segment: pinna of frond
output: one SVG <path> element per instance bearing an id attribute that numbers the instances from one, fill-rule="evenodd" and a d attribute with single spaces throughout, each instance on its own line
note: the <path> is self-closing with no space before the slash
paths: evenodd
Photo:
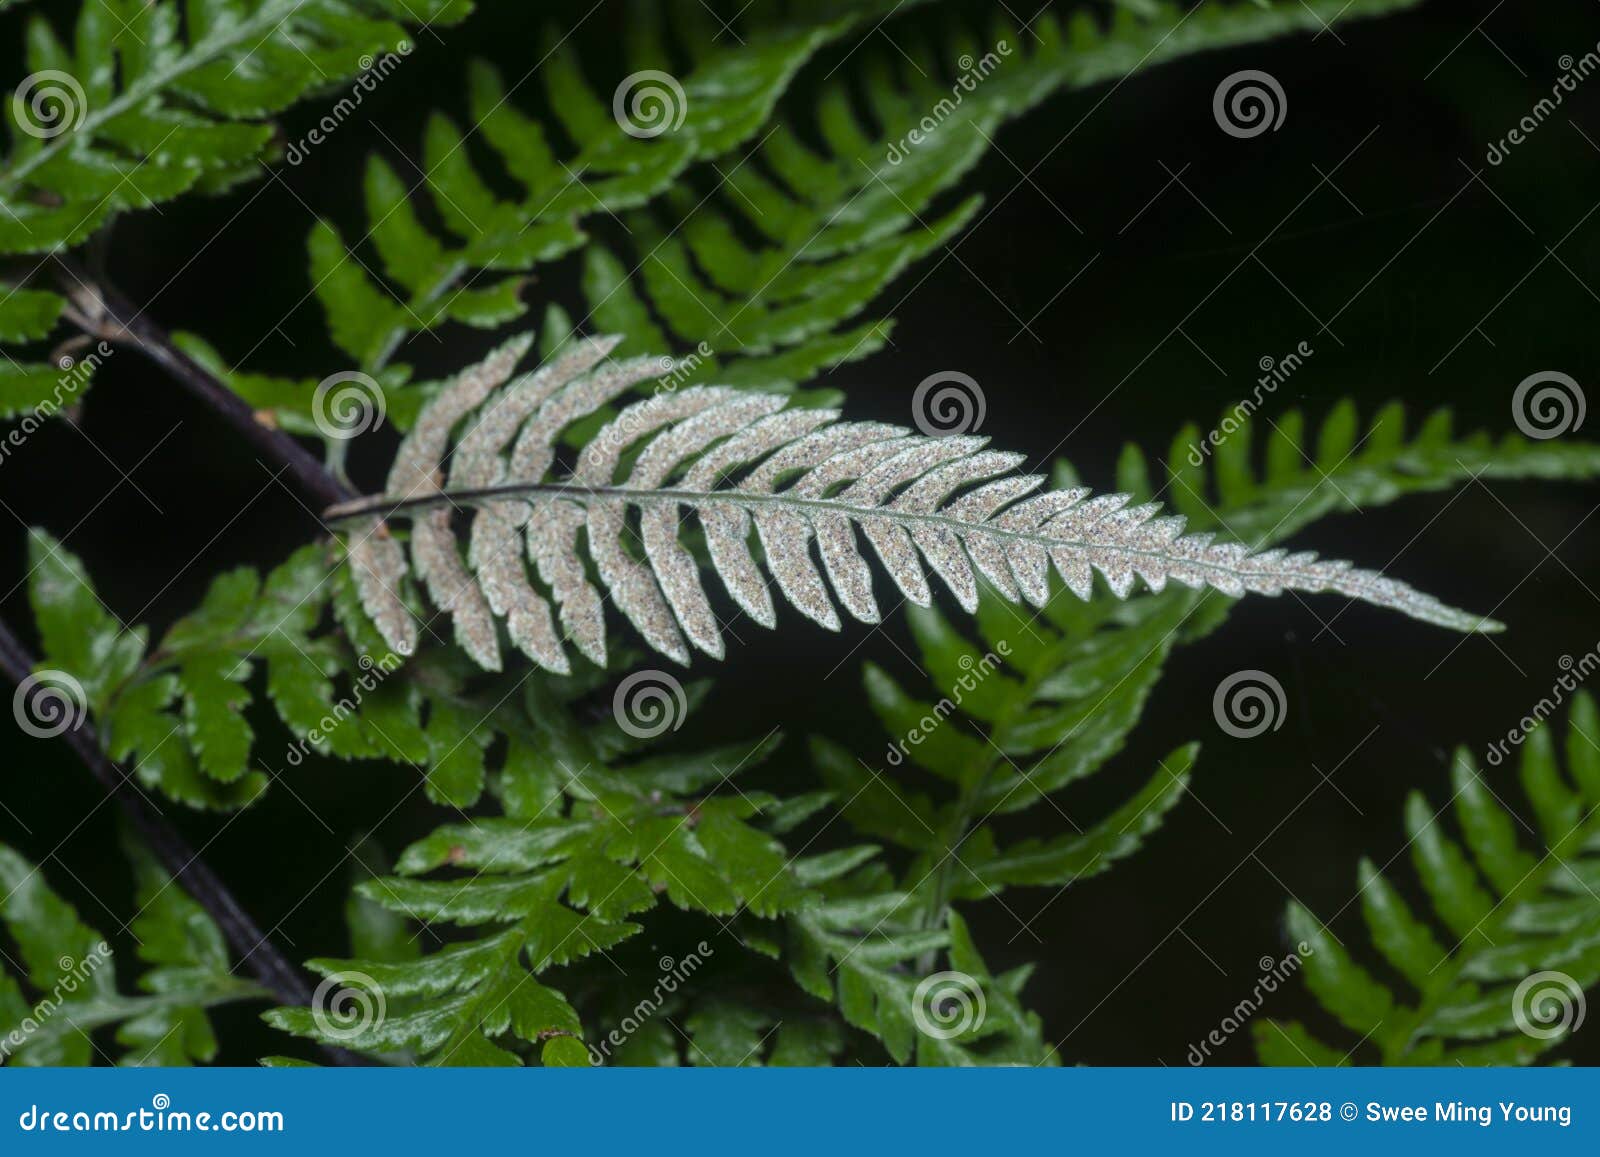
<path id="1" fill-rule="evenodd" d="M 1131 594 L 1138 579 L 1157 592 L 1170 581 L 1226 595 L 1336 592 L 1457 631 L 1497 631 L 1502 624 L 1449 606 L 1395 579 L 1307 551 L 1263 550 L 1184 531 L 1185 520 L 1119 493 L 1094 497 L 1084 488 L 1043 490 L 1044 476 L 1016 473 L 1025 456 L 989 449 L 983 437 L 922 437 L 896 425 L 842 420 L 835 410 L 789 408 L 784 397 L 709 385 L 663 391 L 625 406 L 587 442 L 570 471 L 554 472 L 561 431 L 663 373 L 660 358 L 608 360 L 618 337 L 574 340 L 537 370 L 516 374 L 532 339 L 519 336 L 451 380 L 423 411 L 396 453 L 384 492 L 329 509 L 325 517 L 343 526 L 363 605 L 391 646 L 409 653 L 419 634 L 402 589 L 408 573 L 422 581 L 436 607 L 450 614 L 459 644 L 486 670 L 502 668 L 496 618 L 504 619 L 515 645 L 546 671 L 569 672 L 565 642 L 599 665 L 607 659 L 603 604 L 608 597 L 656 651 L 687 664 L 692 646 L 715 658 L 724 655 L 719 622 L 701 579 L 701 564 L 679 536 L 686 513 L 698 519 L 710 565 L 735 603 L 764 627 L 777 623 L 771 584 L 788 604 L 827 629 L 840 629 L 839 606 L 862 623 L 881 619 L 859 532 L 907 601 L 930 603 L 929 569 L 969 613 L 977 604 L 980 577 L 1010 601 L 1042 606 L 1051 596 L 1051 567 L 1075 596 L 1090 598 L 1096 571 L 1119 598 Z M 400 541 L 378 530 L 398 517 L 410 520 L 409 565 Z M 451 521 L 457 509 L 471 512 L 461 545 Z M 593 580 L 579 550 L 580 530 L 599 582 Z"/>

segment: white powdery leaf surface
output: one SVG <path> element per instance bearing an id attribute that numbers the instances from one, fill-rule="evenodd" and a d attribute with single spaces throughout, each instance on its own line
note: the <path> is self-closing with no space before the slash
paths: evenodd
<path id="1" fill-rule="evenodd" d="M 1184 520 L 1120 494 L 1093 497 L 1083 488 L 1039 493 L 1043 477 L 1015 474 L 1023 456 L 989 449 L 983 437 L 922 437 L 890 424 L 841 421 L 834 410 L 785 409 L 783 398 L 722 387 L 656 388 L 654 395 L 625 406 L 586 443 L 569 473 L 556 469 L 561 432 L 663 372 L 656 359 L 608 360 L 617 338 L 573 342 L 544 367 L 511 379 L 529 344 L 510 342 L 447 386 L 422 414 L 397 456 L 384 494 L 331 509 L 329 517 L 352 520 L 350 557 L 362 602 L 392 646 L 417 635 L 399 593 L 406 561 L 397 542 L 374 532 L 381 518 L 411 519 L 410 562 L 437 607 L 451 616 L 462 648 L 485 668 L 499 669 L 498 619 L 528 658 L 548 671 L 569 672 L 566 642 L 596 663 L 606 662 L 605 604 L 610 601 L 655 650 L 686 664 L 690 645 L 717 658 L 724 654 L 721 627 L 684 528 L 699 523 L 706 558 L 736 605 L 765 627 L 777 623 L 772 588 L 794 609 L 831 630 L 840 628 L 838 608 L 869 624 L 881 615 L 865 542 L 905 599 L 925 605 L 933 598 L 929 572 L 969 611 L 977 606 L 980 577 L 1007 599 L 1042 606 L 1051 596 L 1051 569 L 1075 596 L 1091 598 L 1096 572 L 1117 597 L 1175 582 L 1228 595 L 1336 592 L 1456 630 L 1494 630 L 1500 625 L 1455 609 L 1396 580 L 1307 552 L 1261 551 L 1184 532 Z M 464 552 L 451 520 L 457 510 L 472 511 Z"/>

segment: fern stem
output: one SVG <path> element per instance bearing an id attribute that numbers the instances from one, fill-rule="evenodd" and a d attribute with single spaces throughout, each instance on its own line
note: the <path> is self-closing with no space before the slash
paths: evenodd
<path id="1" fill-rule="evenodd" d="M 312 994 L 304 980 L 287 960 L 283 958 L 189 844 L 145 799 L 125 772 L 108 758 L 89 729 L 81 726 L 64 731 L 63 738 L 106 792 L 116 800 L 167 872 L 184 886 L 216 921 L 239 956 L 263 985 L 282 1001 L 307 1004 Z M 13 684 L 21 685 L 38 665 L 4 622 L 0 622 L 0 669 Z"/>
<path id="2" fill-rule="evenodd" d="M 68 257 L 56 258 L 63 271 L 62 282 L 73 302 L 81 324 L 94 336 L 119 344 L 131 345 L 164 370 L 188 392 L 222 417 L 261 453 L 282 464 L 301 489 L 324 507 L 352 500 L 355 493 L 333 476 L 315 455 L 283 431 L 263 424 L 244 400 L 175 344 L 170 336 L 114 288 L 96 278 Z"/>
<path id="3" fill-rule="evenodd" d="M 369 516 L 385 520 L 398 514 L 450 504 L 474 504 L 539 497 L 621 501 L 643 507 L 662 504 L 696 506 L 718 504 L 756 513 L 764 509 L 841 516 L 860 526 L 880 519 L 904 526 L 918 525 L 960 536 L 978 532 L 992 541 L 1025 544 L 1046 550 L 1082 551 L 1087 555 L 1106 548 L 1122 559 L 1146 560 L 1157 570 L 1176 564 L 1203 575 L 1205 582 L 1218 586 L 1246 583 L 1260 576 L 1250 565 L 1260 557 L 1186 554 L 1168 544 L 1151 547 L 1065 536 L 1049 529 L 1016 529 L 952 517 L 941 511 L 900 510 L 855 504 L 835 498 L 798 497 L 789 493 L 734 489 L 697 490 L 666 488 L 648 489 L 614 485 L 596 486 L 560 481 L 539 483 L 517 482 L 485 487 L 435 490 L 415 495 L 372 495 L 330 506 L 321 516 L 327 525 Z M 1447 607 L 1377 573 L 1348 567 L 1337 573 L 1326 572 L 1329 564 L 1309 555 L 1275 560 L 1281 565 L 1273 576 L 1281 589 L 1339 592 L 1378 605 L 1389 605 L 1413 617 L 1458 631 L 1490 633 L 1504 630 L 1504 623 Z M 1361 589 L 1364 580 L 1390 583 L 1389 593 Z M 1394 592 L 1417 598 L 1420 605 L 1408 607 Z M 1187 585 L 1195 585 L 1189 577 L 1178 579 Z"/>
<path id="4" fill-rule="evenodd" d="M 133 785 L 132 777 L 106 755 L 89 728 L 81 726 L 65 731 L 62 736 L 107 795 L 114 799 L 164 870 L 196 900 L 217 924 L 240 961 L 272 997 L 285 1004 L 307 1006 L 314 998 L 306 979 L 261 930 L 228 889 L 181 834 Z M 0 620 L 0 672 L 18 686 L 34 672 L 37 662 L 4 622 Z M 344 1050 L 323 1048 L 326 1058 L 337 1065 L 362 1065 L 366 1061 Z"/>
<path id="5" fill-rule="evenodd" d="M 974 811 L 1005 756 L 993 738 L 1014 724 L 1032 701 L 1044 673 L 1054 669 L 1045 667 L 1027 677 L 1013 704 L 991 727 L 989 741 L 992 751 L 983 769 L 959 795 L 951 817 L 941 834 L 942 858 L 933 871 L 933 886 L 923 920 L 923 928 L 938 928 L 943 922 L 950 903 L 952 863 L 956 858 L 956 852 L 971 827 Z M 926 972 L 932 968 L 933 960 L 924 956 L 921 971 Z"/>

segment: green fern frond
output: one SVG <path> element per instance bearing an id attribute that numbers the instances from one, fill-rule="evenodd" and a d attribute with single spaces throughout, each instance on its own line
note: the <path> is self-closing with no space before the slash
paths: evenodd
<path id="1" fill-rule="evenodd" d="M 1254 545 L 1280 541 L 1329 514 L 1386 504 L 1408 494 L 1433 492 L 1474 480 L 1582 481 L 1600 476 L 1600 446 L 1574 439 L 1531 439 L 1512 432 L 1497 438 L 1484 431 L 1456 435 L 1449 408 L 1434 409 L 1410 432 L 1405 407 L 1396 400 L 1378 409 L 1364 427 L 1353 401 L 1337 403 L 1312 434 L 1298 409 L 1263 420 L 1238 411 L 1224 413 L 1215 430 L 1228 431 L 1215 445 L 1193 424 L 1179 431 L 1170 445 L 1162 497 L 1198 525 L 1213 526 Z M 1130 447 L 1119 467 L 1118 485 L 1142 496 L 1150 494 L 1151 469 L 1136 449 Z M 1259 471 L 1253 463 L 1258 453 L 1264 462 Z"/>
<path id="2" fill-rule="evenodd" d="M 570 52 L 550 55 L 541 71 L 558 125 L 519 112 L 492 66 L 476 61 L 468 75 L 474 134 L 522 190 L 514 200 L 496 194 L 459 129 L 441 115 L 429 122 L 421 160 L 428 201 L 446 236 L 426 223 L 411 183 L 375 157 L 364 184 L 369 229 L 354 246 L 329 221 L 318 222 L 310 238 L 312 281 L 336 342 L 362 370 L 378 378 L 397 420 L 416 410 L 396 397 L 408 377 L 388 364 L 407 336 L 451 321 L 491 329 L 523 315 L 520 288 L 529 271 L 583 246 L 585 297 L 599 327 L 627 335 L 626 351 L 694 349 L 675 370 L 678 381 L 789 388 L 827 368 L 881 349 L 892 323 L 882 319 L 841 329 L 912 264 L 958 234 L 979 209 L 979 197 L 936 211 L 933 202 L 975 166 L 1001 124 L 1063 88 L 1099 83 L 1149 63 L 1406 6 L 1416 0 L 1213 5 L 1189 13 L 1168 2 L 1119 10 L 1108 25 L 1081 11 L 1068 18 L 1043 14 L 1024 32 L 999 21 L 982 36 L 945 30 L 936 54 L 952 66 L 970 57 L 987 75 L 969 91 L 923 74 L 897 80 L 879 56 L 863 70 L 871 125 L 856 110 L 845 78 L 823 80 L 815 125 L 792 117 L 770 120 L 779 98 L 808 59 L 830 41 L 914 6 L 882 3 L 810 6 L 784 16 L 752 15 L 742 43 L 731 48 L 695 4 L 670 7 L 675 35 L 691 62 L 680 84 L 665 68 L 660 11 L 645 5 L 628 24 L 630 63 L 681 117 L 667 133 L 631 134 L 584 78 Z M 243 386 L 312 435 L 305 384 L 241 375 Z M 635 256 L 591 242 L 582 221 L 620 213 Z M 710 196 L 689 189 L 697 162 L 717 184 Z M 940 126 L 915 147 L 898 148 L 936 112 Z M 730 155 L 765 126 L 749 156 Z M 558 137 L 583 143 L 562 152 Z M 228 378 L 220 358 L 207 363 Z"/>
<path id="3" fill-rule="evenodd" d="M 357 1028 L 331 1022 L 325 1009 L 281 1009 L 269 1014 L 273 1024 L 300 1035 L 373 1053 L 402 1053 L 444 1064 L 521 1063 L 515 1040 L 543 1047 L 543 1063 L 589 1063 L 586 1050 L 573 1057 L 553 1040 L 584 1036 L 574 1007 L 538 979 L 547 971 L 614 948 L 642 930 L 636 919 L 664 898 L 678 909 L 725 917 L 744 911 L 769 921 L 799 907 L 808 895 L 780 844 L 749 821 L 776 800 L 762 793 L 742 792 L 730 797 L 697 794 L 759 764 L 776 746 L 772 740 L 746 748 L 649 758 L 613 768 L 602 756 L 608 728 L 578 728 L 558 705 L 548 704 L 531 717 L 550 734 L 544 756 L 566 770 L 563 791 L 570 801 L 543 805 L 536 816 L 510 815 L 443 827 L 407 849 L 397 861 L 398 875 L 367 881 L 358 890 L 363 899 L 413 921 L 462 927 L 472 937 L 411 960 L 316 960 L 310 966 L 329 977 L 353 979 L 388 1006 L 387 1014 Z"/>
<path id="4" fill-rule="evenodd" d="M 83 243 L 121 212 L 151 207 L 190 192 L 217 192 L 258 175 L 277 152 L 273 126 L 264 119 L 311 93 L 331 88 L 360 72 L 370 60 L 406 44 L 405 24 L 443 25 L 462 19 L 471 9 L 467 0 L 126 0 L 82 0 L 69 47 L 43 14 L 27 21 L 25 79 L 1 104 L 12 144 L 0 165 L 0 254 L 56 254 Z M 76 402 L 86 387 L 91 366 L 20 360 L 8 353 L 0 368 L 0 417 L 50 418 Z M 0 305 L 0 342 L 19 346 L 49 337 L 68 302 L 50 289 L 5 287 Z M 83 306 L 93 310 L 92 293 L 85 285 Z"/>
<path id="5" fill-rule="evenodd" d="M 693 162 L 725 155 L 759 130 L 801 66 L 826 44 L 905 5 L 886 0 L 860 4 L 810 4 L 777 19 L 751 17 L 742 37 L 737 23 L 715 40 L 697 4 L 633 5 L 629 22 L 630 73 L 608 101 L 584 77 L 575 54 L 552 29 L 542 39 L 540 77 L 558 124 L 546 124 L 519 111 L 498 72 L 486 62 L 474 61 L 467 76 L 473 134 L 521 189 L 514 200 L 497 195 L 470 155 L 466 137 L 446 116 L 434 115 L 427 128 L 421 160 L 428 203 L 448 234 L 442 239 L 420 217 L 412 186 L 379 157 L 371 158 L 366 175 L 365 200 L 374 260 L 357 261 L 335 226 L 319 221 L 310 238 L 311 278 L 336 343 L 362 368 L 374 372 L 385 366 L 407 336 L 449 321 L 490 329 L 522 316 L 519 294 L 526 273 L 587 243 L 583 219 L 633 209 L 670 188 Z M 666 18 L 692 64 L 680 80 L 668 71 Z"/>
<path id="6" fill-rule="evenodd" d="M 0 173 L 0 253 L 44 253 L 76 245 L 121 209 L 149 207 L 192 189 L 218 189 L 254 173 L 273 136 L 264 119 L 304 96 L 354 75 L 362 58 L 394 49 L 406 37 L 402 22 L 449 23 L 468 14 L 466 0 L 204 0 L 184 6 L 170 0 L 87 0 L 78 9 L 73 48 L 68 48 L 42 16 L 29 20 L 26 66 L 32 74 L 5 105 L 14 143 Z"/>
<path id="7" fill-rule="evenodd" d="M 0 420 L 24 416 L 33 421 L 44 421 L 77 404 L 87 389 L 98 357 L 80 367 L 76 359 L 64 354 L 56 363 L 20 361 L 6 354 L 0 364 Z M 20 288 L 0 287 L 0 344 L 21 345 L 44 341 L 54 330 L 66 304 L 64 299 L 48 291 Z"/>
<path id="8" fill-rule="evenodd" d="M 1199 638 L 1224 622 L 1235 602 L 1176 588 L 1123 600 L 1100 588 L 1085 602 L 1056 589 L 1040 609 L 1018 608 L 992 590 L 983 591 L 975 618 L 976 639 L 957 631 L 936 608 L 909 607 L 906 614 L 931 686 L 911 692 L 876 665 L 865 669 L 865 696 L 890 738 L 888 748 L 866 768 L 847 750 L 814 738 L 813 759 L 855 830 L 918 853 L 907 875 L 908 886 L 922 893 L 933 922 L 952 899 L 982 899 L 1008 885 L 1063 885 L 1099 872 L 1138 847 L 1181 799 L 1195 752 L 1193 746 L 1171 753 L 1125 804 L 1085 831 L 1005 847 L 981 820 L 1026 809 L 1102 768 L 1125 745 L 1175 645 Z M 1192 425 L 1175 436 L 1159 490 L 1145 456 L 1131 445 L 1121 457 L 1116 482 L 1139 499 L 1166 498 L 1197 527 L 1220 527 L 1257 547 L 1271 546 L 1317 519 L 1344 509 L 1368 509 L 1477 478 L 1578 480 L 1600 476 L 1600 448 L 1583 442 L 1452 434 L 1448 411 L 1435 411 L 1409 436 L 1402 407 L 1386 405 L 1363 431 L 1353 405 L 1345 401 L 1309 437 L 1299 410 L 1271 419 L 1263 473 L 1252 464 L 1252 431 L 1266 420 L 1237 412 L 1224 415 L 1226 438 L 1210 442 Z M 946 802 L 936 802 L 906 770 L 913 767 L 954 789 Z M 1076 473 L 1063 464 L 1055 480 L 1064 487 L 1077 483 Z"/>
<path id="9" fill-rule="evenodd" d="M 946 928 L 923 928 L 909 894 L 885 889 L 881 868 L 846 876 L 828 888 L 825 900 L 789 918 L 786 954 L 796 980 L 807 993 L 837 1005 L 846 1022 L 878 1038 L 895 1063 L 934 1066 L 1057 1063 L 1054 1050 L 1043 1042 L 1040 1019 L 1020 1004 L 1020 993 L 1032 970 L 1026 966 L 997 977 L 990 973 L 959 914 L 948 912 Z M 921 962 L 940 951 L 948 952 L 949 970 L 934 973 Z"/>
<path id="10" fill-rule="evenodd" d="M 1548 723 L 1521 737 L 1520 780 L 1535 822 L 1522 821 L 1492 789 L 1466 749 L 1457 750 L 1452 766 L 1452 797 L 1438 810 L 1414 792 L 1405 807 L 1406 846 L 1433 912 L 1422 916 L 1390 879 L 1390 865 L 1361 861 L 1359 897 L 1365 923 L 1387 971 L 1375 974 L 1311 912 L 1293 903 L 1287 917 L 1288 936 L 1301 944 L 1306 985 L 1331 1017 L 1360 1040 L 1333 1048 L 1300 1023 L 1265 1022 L 1252 1029 L 1262 1061 L 1272 1064 L 1347 1064 L 1356 1053 L 1370 1049 L 1383 1064 L 1525 1064 L 1562 1043 L 1583 1013 L 1583 990 L 1600 983 L 1600 774 L 1600 715 L 1586 692 L 1574 698 L 1565 739 L 1567 776 L 1562 776 Z M 1442 815 L 1453 809 L 1461 835 L 1452 836 Z"/>
<path id="11" fill-rule="evenodd" d="M 87 1066 L 108 1057 L 93 1035 L 114 1025 L 116 1042 L 125 1050 L 116 1063 L 127 1065 L 182 1065 L 213 1060 L 218 1050 L 206 1010 L 222 1004 L 267 996 L 261 988 L 232 974 L 221 932 L 202 909 L 130 840 L 127 851 L 133 863 L 138 913 L 129 926 L 140 960 L 149 966 L 140 977 L 137 995 L 118 992 L 112 949 L 47 883 L 39 869 L 11 849 L 0 844 L 0 924 L 15 945 L 16 955 L 0 951 L 0 1064 Z"/>
<path id="12" fill-rule="evenodd" d="M 155 648 L 149 648 L 146 628 L 125 625 L 101 602 L 82 563 L 46 532 L 31 533 L 29 592 L 42 642 L 41 679 L 71 701 L 72 726 L 94 726 L 112 759 L 124 761 L 146 787 L 193 807 L 229 809 L 254 801 L 268 785 L 266 771 L 301 762 L 311 751 L 348 757 L 377 757 L 391 754 L 374 727 L 357 721 L 340 727 L 349 711 L 341 703 L 366 696 L 366 711 L 375 719 L 398 690 L 378 685 L 399 663 L 385 648 L 371 655 L 354 653 L 339 635 L 319 630 L 338 577 L 323 546 L 305 546 L 264 577 L 246 567 L 215 578 L 199 608 L 174 623 Z M 255 730 L 247 711 L 255 697 L 256 675 L 265 668 L 261 686 L 297 739 L 294 746 L 265 760 L 255 750 Z"/>
<path id="13" fill-rule="evenodd" d="M 983 199 L 974 196 L 948 208 L 936 203 L 983 158 L 1002 125 L 1064 89 L 1091 86 L 1170 59 L 1410 6 L 1415 0 L 1327 1 L 1188 6 L 1165 2 L 1120 8 L 1107 24 L 1083 8 L 1068 16 L 1041 12 L 1024 31 L 997 17 L 980 35 L 947 20 L 919 58 L 941 63 L 931 72 L 899 69 L 900 55 L 873 54 L 860 69 L 864 111 L 847 77 L 822 84 L 814 120 L 783 117 L 765 134 L 749 160 L 719 172 L 712 194 L 681 187 L 649 209 L 626 215 L 627 251 L 595 243 L 585 251 L 584 288 L 595 327 L 628 336 L 621 354 L 693 349 L 698 353 L 680 381 L 770 388 L 804 382 L 825 369 L 872 354 L 886 342 L 893 322 L 883 318 L 841 329 L 908 268 L 959 234 L 977 215 Z"/>

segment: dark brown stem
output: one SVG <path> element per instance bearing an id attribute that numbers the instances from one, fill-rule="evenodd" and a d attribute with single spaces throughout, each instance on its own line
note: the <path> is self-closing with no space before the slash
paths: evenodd
<path id="1" fill-rule="evenodd" d="M 174 343 L 171 337 L 118 292 L 70 258 L 57 255 L 61 283 L 70 301 L 69 314 L 91 336 L 135 347 L 168 372 L 178 384 L 225 419 L 262 453 L 283 464 L 305 492 L 325 506 L 352 500 L 356 495 L 324 469 L 316 457 L 286 434 L 259 421 L 247 403 Z M 309 1006 L 314 996 L 304 976 L 276 947 L 177 830 L 140 793 L 123 770 L 105 754 L 89 729 L 79 726 L 62 735 L 93 776 L 123 810 L 139 835 L 168 873 L 186 889 L 217 924 L 242 963 L 278 1000 L 287 1005 Z M 33 672 L 35 660 L 0 620 L 0 670 L 18 685 Z M 366 1059 L 342 1049 L 323 1046 L 321 1052 L 337 1065 L 365 1065 Z"/>
<path id="2" fill-rule="evenodd" d="M 65 731 L 62 736 L 106 792 L 115 799 L 163 867 L 213 916 L 244 966 L 281 1001 L 289 1004 L 308 1005 L 312 994 L 303 977 L 283 958 L 238 903 L 176 830 L 156 812 L 130 781 L 129 775 L 107 757 L 85 724 Z M 35 661 L 5 624 L 0 621 L 0 669 L 13 684 L 21 685 L 35 669 Z"/>
<path id="3" fill-rule="evenodd" d="M 112 287 L 101 281 L 71 258 L 58 256 L 61 284 L 71 302 L 74 319 L 92 335 L 114 343 L 130 345 L 168 372 L 181 387 L 221 416 L 261 453 L 283 464 L 302 490 L 324 508 L 355 498 L 354 493 L 325 469 L 316 456 L 288 434 L 261 422 L 248 403 L 175 344 L 170 335 Z"/>
<path id="4" fill-rule="evenodd" d="M 314 996 L 303 975 L 283 956 L 189 843 L 145 798 L 132 783 L 130 775 L 106 755 L 85 723 L 63 732 L 62 737 L 109 796 L 118 804 L 135 830 L 168 874 L 200 904 L 216 923 L 241 963 L 281 1004 L 308 1007 Z M 35 671 L 35 659 L 0 620 L 0 670 L 10 682 L 19 686 Z M 337 1065 L 364 1065 L 367 1061 L 342 1049 L 323 1048 L 326 1058 Z"/>

